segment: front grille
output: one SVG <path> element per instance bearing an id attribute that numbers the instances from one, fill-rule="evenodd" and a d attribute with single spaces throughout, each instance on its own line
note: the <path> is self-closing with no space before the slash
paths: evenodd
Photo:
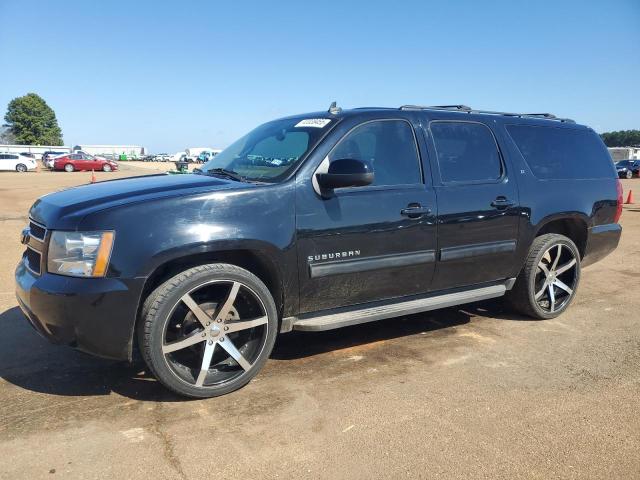
<path id="1" fill-rule="evenodd" d="M 45 226 L 30 219 L 28 229 L 24 229 L 28 234 L 28 238 L 25 243 L 25 239 L 22 240 L 27 246 L 24 256 L 26 266 L 34 275 L 40 275 L 43 269 L 42 264 L 42 260 L 46 250 L 47 230 Z"/>
<path id="2" fill-rule="evenodd" d="M 27 268 L 35 274 L 40 275 L 41 271 L 41 253 L 35 250 L 30 247 L 28 247 L 24 254 L 26 259 L 26 264 Z"/>
<path id="3" fill-rule="evenodd" d="M 29 224 L 29 227 L 31 236 L 41 241 L 44 241 L 46 234 L 46 228 L 43 226 L 31 220 Z"/>

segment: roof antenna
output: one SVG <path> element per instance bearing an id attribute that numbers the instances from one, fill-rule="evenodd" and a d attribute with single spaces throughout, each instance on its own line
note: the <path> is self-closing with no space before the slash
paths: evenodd
<path id="1" fill-rule="evenodd" d="M 328 111 L 329 113 L 334 115 L 338 114 L 342 112 L 342 109 L 339 107 L 337 107 L 337 102 L 335 101 L 333 101 L 330 106 Z"/>

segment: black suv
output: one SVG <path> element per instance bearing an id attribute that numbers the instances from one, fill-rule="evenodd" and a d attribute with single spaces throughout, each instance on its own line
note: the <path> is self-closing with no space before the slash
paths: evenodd
<path id="1" fill-rule="evenodd" d="M 38 199 L 30 210 L 30 224 L 21 235 L 27 251 L 16 269 L 17 298 L 29 322 L 45 337 L 102 357 L 131 360 L 136 347 L 160 382 L 184 396 L 206 397 L 224 394 L 244 386 L 266 364 L 278 332 L 326 330 L 502 296 L 517 310 L 539 320 L 553 318 L 568 308 L 578 287 L 582 267 L 598 261 L 615 249 L 620 238 L 621 186 L 605 146 L 593 129 L 547 114 L 516 114 L 480 111 L 457 105 L 433 107 L 368 108 L 343 111 L 339 108 L 272 121 L 254 129 L 191 175 L 154 175 L 102 182 L 57 192 Z"/>

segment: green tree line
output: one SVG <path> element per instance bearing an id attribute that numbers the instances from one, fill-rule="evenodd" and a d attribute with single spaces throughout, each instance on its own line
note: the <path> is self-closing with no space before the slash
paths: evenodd
<path id="1" fill-rule="evenodd" d="M 604 143 L 609 147 L 621 147 L 636 146 L 640 145 L 640 130 L 621 130 L 623 131 L 606 132 L 601 134 L 601 137 Z"/>

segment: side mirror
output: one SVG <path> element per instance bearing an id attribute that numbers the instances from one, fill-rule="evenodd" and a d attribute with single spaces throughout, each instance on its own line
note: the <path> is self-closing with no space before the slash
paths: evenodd
<path id="1" fill-rule="evenodd" d="M 336 188 L 353 187 L 370 185 L 374 180 L 374 174 L 372 165 L 369 162 L 355 159 L 341 159 L 332 161 L 329 165 L 327 173 L 317 173 L 316 177 L 319 187 L 324 190 L 332 190 Z"/>

